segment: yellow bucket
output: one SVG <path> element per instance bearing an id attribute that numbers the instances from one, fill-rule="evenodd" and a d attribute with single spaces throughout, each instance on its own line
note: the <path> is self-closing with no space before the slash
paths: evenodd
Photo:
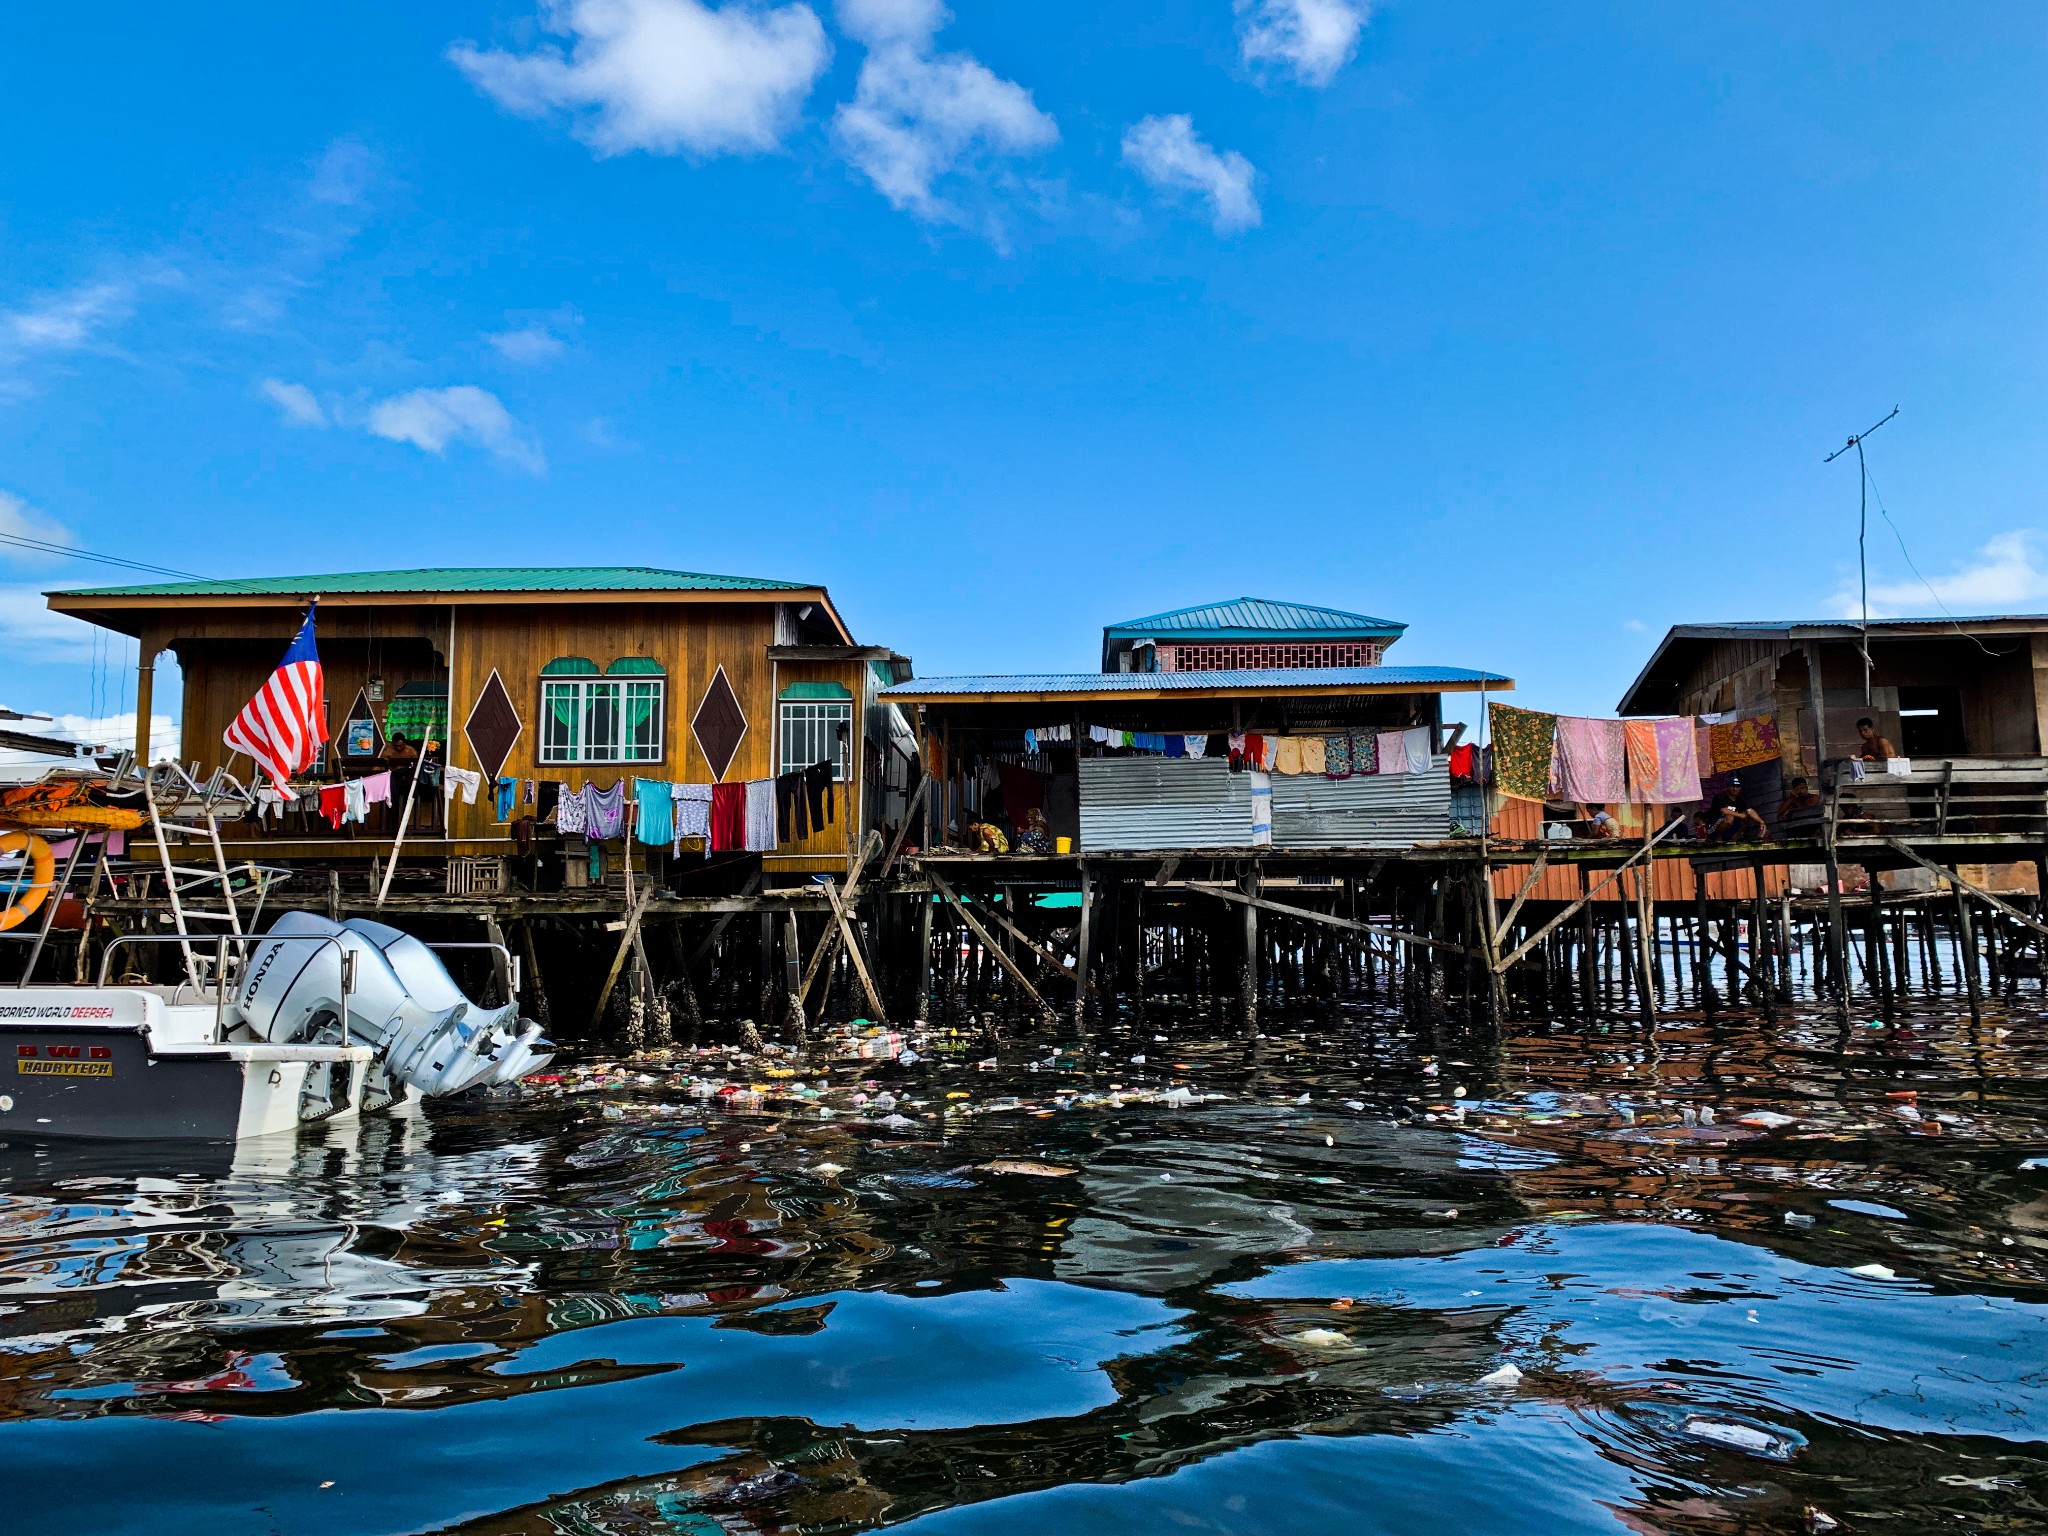
<path id="1" fill-rule="evenodd" d="M 1060 836 L 1055 838 L 1055 849 L 1058 854 L 1064 855 L 1072 852 L 1073 841 L 1070 837 Z"/>

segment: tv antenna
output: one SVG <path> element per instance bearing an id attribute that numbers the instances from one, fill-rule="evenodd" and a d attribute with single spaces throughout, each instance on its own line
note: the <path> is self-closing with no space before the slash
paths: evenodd
<path id="1" fill-rule="evenodd" d="M 1861 615 L 1859 647 L 1863 665 L 1866 708 L 1872 704 L 1872 663 L 1869 648 L 1869 623 L 1867 548 L 1867 509 L 1869 484 L 1863 444 L 1866 437 L 1900 414 L 1896 404 L 1888 415 L 1863 432 L 1849 437 L 1843 447 L 1826 456 L 1823 463 L 1831 463 L 1853 448 L 1857 452 L 1859 467 L 1859 576 Z"/>

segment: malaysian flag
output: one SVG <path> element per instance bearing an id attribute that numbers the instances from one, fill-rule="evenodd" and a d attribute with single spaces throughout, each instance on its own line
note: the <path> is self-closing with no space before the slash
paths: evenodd
<path id="1" fill-rule="evenodd" d="M 314 626 L 316 608 L 311 608 L 276 670 L 225 731 L 223 740 L 231 749 L 248 755 L 283 788 L 291 775 L 313 765 L 327 736 L 323 670 L 316 649 Z"/>

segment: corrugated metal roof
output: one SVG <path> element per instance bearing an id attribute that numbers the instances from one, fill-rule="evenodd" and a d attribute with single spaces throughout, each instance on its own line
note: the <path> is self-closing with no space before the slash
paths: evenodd
<path id="1" fill-rule="evenodd" d="M 1031 696 L 1110 697 L 1133 694 L 1298 689 L 1344 690 L 1474 688 L 1484 685 L 1514 686 L 1511 678 L 1498 674 L 1451 667 L 1347 667 L 1343 668 L 1290 668 L 1173 672 L 983 675 L 924 678 L 880 690 L 880 698 L 912 702 L 961 695 L 1027 698 Z"/>
<path id="2" fill-rule="evenodd" d="M 1232 774 L 1220 759 L 1181 760 L 1151 757 L 1083 759 L 1079 762 L 1079 829 L 1083 853 L 1247 847 L 1251 844 L 1250 774 Z M 1450 789 L 1447 758 L 1438 755 L 1427 773 L 1374 775 L 1335 781 L 1316 775 L 1272 775 L 1273 847 L 1287 849 L 1350 848 L 1400 848 L 1448 836 Z"/>
<path id="3" fill-rule="evenodd" d="M 479 593 L 621 591 L 770 591 L 807 589 L 813 584 L 638 567 L 487 568 L 442 568 L 246 578 L 107 587 L 58 589 L 45 595 L 66 597 L 179 598 L 250 596 L 306 597 L 335 594 Z"/>
<path id="4" fill-rule="evenodd" d="M 1181 638 L 1395 638 L 1406 630 L 1404 623 L 1319 606 L 1249 597 L 1176 610 L 1105 626 L 1106 638 L 1147 638 L 1158 634 Z"/>

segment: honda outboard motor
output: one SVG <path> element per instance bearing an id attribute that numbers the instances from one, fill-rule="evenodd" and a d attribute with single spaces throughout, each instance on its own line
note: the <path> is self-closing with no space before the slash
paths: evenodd
<path id="1" fill-rule="evenodd" d="M 309 912 L 284 913 L 250 954 L 238 1000 L 244 1024 L 276 1044 L 341 1040 L 345 1036 L 378 1047 L 381 1069 L 393 1084 L 436 1097 L 487 1083 L 508 1082 L 550 1060 L 553 1048 L 539 1036 L 538 1026 L 520 1022 L 515 1005 L 493 1010 L 473 1006 L 428 947 L 392 928 L 359 920 L 341 925 Z M 354 956 L 354 987 L 344 998 L 342 984 L 343 952 Z"/>

